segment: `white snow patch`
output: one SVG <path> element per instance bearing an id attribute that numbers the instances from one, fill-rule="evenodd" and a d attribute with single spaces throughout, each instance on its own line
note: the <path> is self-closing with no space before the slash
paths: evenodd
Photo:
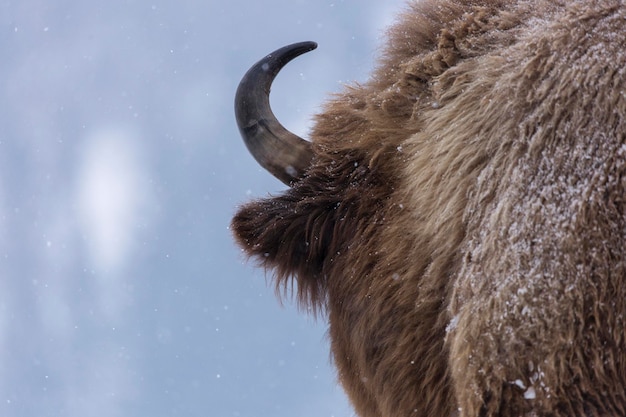
<path id="1" fill-rule="evenodd" d="M 287 165 L 285 168 L 285 172 L 290 176 L 293 177 L 297 177 L 298 173 L 296 169 L 291 165 Z"/>
<path id="2" fill-rule="evenodd" d="M 457 315 L 450 320 L 450 321 L 446 327 L 446 333 L 450 333 L 450 332 L 455 330 L 458 324 L 459 320 L 459 316 Z"/>
<path id="3" fill-rule="evenodd" d="M 537 398 L 536 397 L 536 393 L 534 388 L 533 387 L 529 387 L 524 394 L 524 398 L 529 400 Z"/>

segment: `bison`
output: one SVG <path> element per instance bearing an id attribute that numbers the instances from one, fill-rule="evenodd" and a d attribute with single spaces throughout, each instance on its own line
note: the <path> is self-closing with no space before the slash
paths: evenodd
<path id="1" fill-rule="evenodd" d="M 314 43 L 300 43 L 280 49 L 255 65 L 242 80 L 235 99 L 238 124 L 248 147 L 263 167 L 290 186 L 283 194 L 253 201 L 240 207 L 230 226 L 244 251 L 273 273 L 278 290 L 294 290 L 300 304 L 321 313 L 328 319 L 331 348 L 339 379 L 360 417 L 464 416 L 626 416 L 626 3 L 622 0 L 421 0 L 411 2 L 387 35 L 387 44 L 369 81 L 346 87 L 317 114 L 308 141 L 287 132 L 272 114 L 268 100 L 269 88 L 278 71 L 291 59 L 316 47 Z"/>

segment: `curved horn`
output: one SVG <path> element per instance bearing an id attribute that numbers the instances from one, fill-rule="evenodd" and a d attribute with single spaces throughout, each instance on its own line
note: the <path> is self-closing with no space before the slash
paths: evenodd
<path id="1" fill-rule="evenodd" d="M 241 134 L 248 149 L 260 165 L 285 184 L 290 185 L 301 178 L 311 163 L 312 155 L 311 143 L 288 131 L 275 117 L 270 107 L 269 100 L 269 95 L 272 82 L 281 69 L 290 61 L 300 55 L 317 48 L 316 42 L 302 42 L 286 46 L 271 53 L 251 67 L 241 80 L 236 93 L 235 102 L 235 110 L 236 120 Z"/>

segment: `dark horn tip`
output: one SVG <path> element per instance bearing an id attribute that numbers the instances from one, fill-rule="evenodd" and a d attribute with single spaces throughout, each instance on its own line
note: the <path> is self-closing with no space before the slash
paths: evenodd
<path id="1" fill-rule="evenodd" d="M 317 42 L 306 41 L 292 44 L 278 49 L 259 61 L 251 67 L 241 80 L 235 96 L 235 113 L 238 126 L 245 143 L 251 153 L 259 164 L 284 183 L 290 185 L 299 180 L 310 165 L 313 156 L 310 142 L 303 139 L 288 131 L 278 121 L 271 110 L 269 102 L 269 95 L 271 84 L 278 73 L 288 62 L 301 55 L 317 48 Z"/>

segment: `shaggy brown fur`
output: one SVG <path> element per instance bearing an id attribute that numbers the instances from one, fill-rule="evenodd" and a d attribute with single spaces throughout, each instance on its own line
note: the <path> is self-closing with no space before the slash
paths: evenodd
<path id="1" fill-rule="evenodd" d="M 278 288 L 295 282 L 300 303 L 327 312 L 333 353 L 342 383 L 361 417 L 455 416 L 625 416 L 626 408 L 626 5 L 623 0 L 535 1 L 422 1 L 411 2 L 397 25 L 391 29 L 387 49 L 369 83 L 349 88 L 332 100 L 318 117 L 311 136 L 316 159 L 307 176 L 282 195 L 249 203 L 241 208 L 231 224 L 239 244 L 266 267 L 275 271 Z"/>

